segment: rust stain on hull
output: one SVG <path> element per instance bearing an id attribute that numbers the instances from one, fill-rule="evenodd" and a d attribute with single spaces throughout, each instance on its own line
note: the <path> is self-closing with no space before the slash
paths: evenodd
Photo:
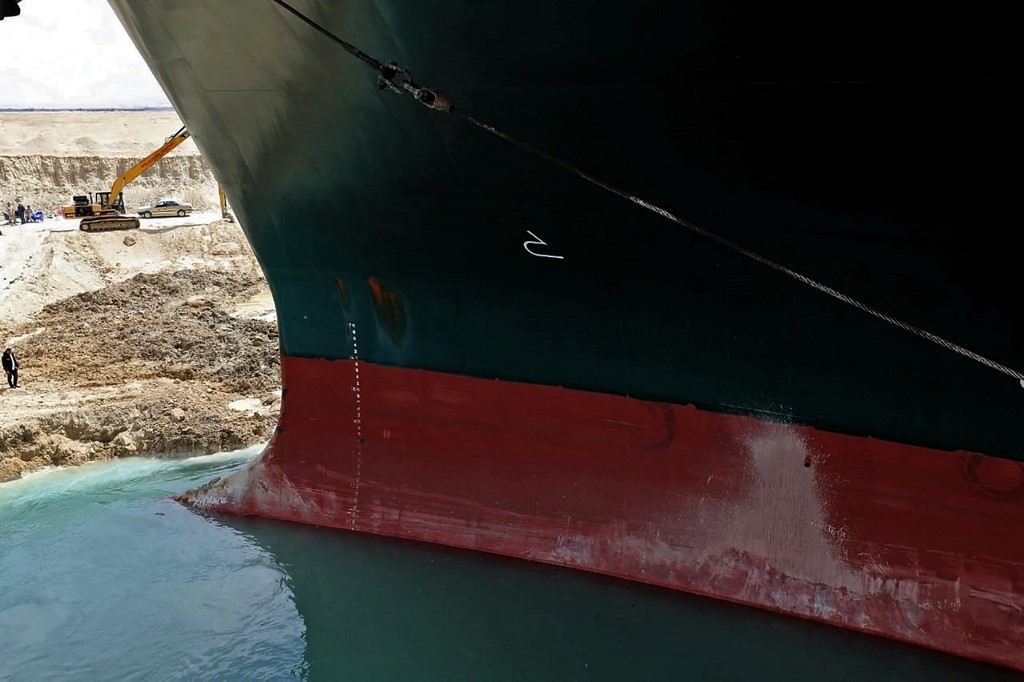
<path id="1" fill-rule="evenodd" d="M 339 294 L 343 309 L 347 312 L 351 312 L 352 306 L 351 293 L 345 281 L 341 279 L 336 279 L 336 283 L 338 288 Z"/>
<path id="2" fill-rule="evenodd" d="M 396 292 L 389 289 L 374 277 L 368 279 L 378 321 L 378 322 L 389 338 L 395 345 L 400 347 L 403 343 L 407 327 L 405 310 L 401 299 Z"/>

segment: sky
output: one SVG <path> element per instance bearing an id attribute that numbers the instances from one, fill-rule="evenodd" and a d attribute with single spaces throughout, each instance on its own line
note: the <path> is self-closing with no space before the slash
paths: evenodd
<path id="1" fill-rule="evenodd" d="M 21 16 L 0 20 L 0 108 L 83 108 L 170 107 L 169 102 L 105 0 L 21 0 Z"/>

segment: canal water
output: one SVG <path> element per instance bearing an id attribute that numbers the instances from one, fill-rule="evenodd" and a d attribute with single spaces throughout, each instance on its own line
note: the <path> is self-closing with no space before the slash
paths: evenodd
<path id="1" fill-rule="evenodd" d="M 0 680 L 39 682 L 46 680 L 235 680 L 444 681 L 839 680 L 1012 680 L 1017 674 L 909 646 L 739 606 L 558 568 L 409 542 L 262 520 L 200 515 L 177 504 L 168 496 L 242 467 L 258 450 L 183 460 L 130 459 L 35 474 L 0 486 Z"/>

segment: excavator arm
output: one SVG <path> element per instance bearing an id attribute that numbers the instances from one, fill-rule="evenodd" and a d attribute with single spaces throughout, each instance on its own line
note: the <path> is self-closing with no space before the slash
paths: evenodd
<path id="1" fill-rule="evenodd" d="M 107 202 L 102 202 L 105 208 L 110 208 L 116 203 L 124 187 L 150 168 L 162 158 L 190 137 L 190 133 L 183 127 L 167 139 L 162 146 L 127 170 L 113 182 Z"/>
<path id="2" fill-rule="evenodd" d="M 227 208 L 227 202 L 225 193 L 222 186 L 218 183 L 218 190 L 220 207 L 222 219 L 228 222 L 233 222 L 235 221 L 234 217 Z"/>

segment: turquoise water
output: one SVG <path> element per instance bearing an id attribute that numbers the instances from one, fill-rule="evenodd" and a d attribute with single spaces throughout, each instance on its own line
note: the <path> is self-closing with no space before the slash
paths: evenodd
<path id="1" fill-rule="evenodd" d="M 238 468 L 255 454 L 251 451 L 179 461 L 127 460 L 39 474 L 0 487 L 0 680 L 279 680 L 298 679 L 374 681 L 540 680 L 1020 680 L 1010 672 L 895 643 L 733 605 L 561 569 L 406 542 L 259 520 L 201 516 L 168 500 L 167 496 Z"/>

